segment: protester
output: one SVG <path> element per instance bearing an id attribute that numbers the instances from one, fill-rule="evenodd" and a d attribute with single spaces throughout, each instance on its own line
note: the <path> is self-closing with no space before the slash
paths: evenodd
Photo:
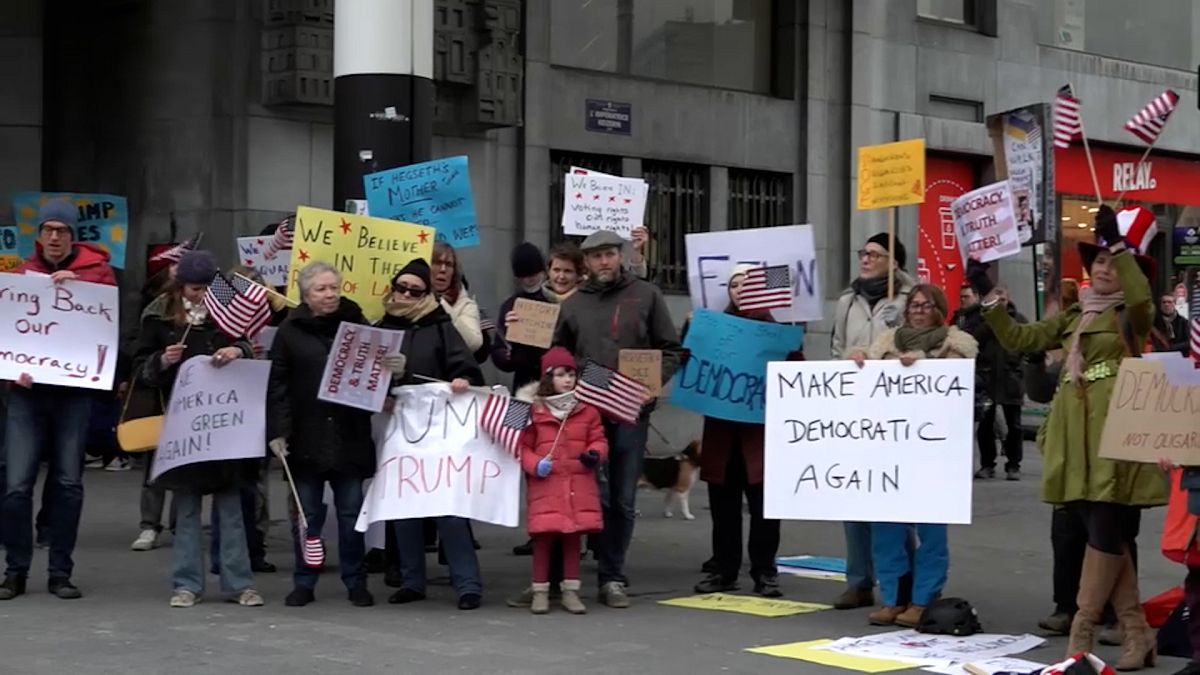
<path id="1" fill-rule="evenodd" d="M 502 339 L 507 333 L 508 326 L 515 322 L 517 318 L 512 308 L 519 297 L 540 302 L 555 302 L 555 297 L 547 294 L 547 288 L 543 284 L 546 279 L 546 264 L 541 252 L 536 246 L 528 242 L 523 242 L 514 248 L 511 255 L 511 269 L 519 290 L 502 303 L 498 315 L 504 323 L 504 329 L 499 333 Z M 501 371 L 513 373 L 513 391 L 518 390 L 530 382 L 540 381 L 540 360 L 545 350 L 539 347 L 517 343 L 511 343 L 504 339 L 493 341 L 492 361 Z M 563 288 L 562 295 L 569 296 L 574 290 Z"/>
<path id="2" fill-rule="evenodd" d="M 608 368 L 617 369 L 620 349 L 656 349 L 662 351 L 662 382 L 668 382 L 682 358 L 682 347 L 661 292 L 657 287 L 627 272 L 623 266 L 622 239 L 612 231 L 601 231 L 588 236 L 581 246 L 589 273 L 588 282 L 562 305 L 554 343 L 568 349 L 582 364 L 590 359 Z M 605 526 L 598 543 L 600 599 L 609 607 L 627 608 L 630 602 L 625 590 L 628 582 L 624 568 L 636 518 L 636 485 L 641 474 L 647 441 L 649 417 L 655 399 L 648 396 L 638 419 L 634 425 L 605 420 L 610 455 L 601 475 Z"/>
<path id="3" fill-rule="evenodd" d="M 947 580 L 949 568 L 948 526 L 943 524 L 907 524 L 875 522 L 871 528 L 873 563 L 878 577 L 883 606 L 868 617 L 872 625 L 897 625 L 909 628 L 917 628 L 927 607 L 939 596 Z M 867 350 L 856 348 L 848 355 L 861 369 L 865 359 L 898 359 L 906 368 L 921 359 L 965 358 L 974 360 L 978 353 L 978 345 L 970 334 L 954 326 L 945 326 L 949 303 L 941 289 L 928 283 L 911 287 L 906 301 L 903 326 L 881 333 Z M 912 574 L 912 603 L 906 606 L 900 603 L 900 581 L 908 573 Z M 909 528 L 915 528 L 919 542 L 914 551 L 909 548 Z"/>
<path id="4" fill-rule="evenodd" d="M 211 494 L 222 525 L 219 532 L 221 557 L 219 568 L 222 591 L 233 595 L 241 606 L 261 606 L 264 600 L 255 589 L 243 525 L 240 487 L 246 482 L 257 479 L 259 460 L 214 460 L 183 465 L 160 475 L 154 482 L 173 492 L 177 517 L 172 552 L 172 580 L 174 591 L 169 604 L 176 608 L 189 608 L 201 601 L 206 579 L 201 525 L 203 496 Z M 170 401 L 172 389 L 181 364 L 196 356 L 211 356 L 211 367 L 220 368 L 240 358 L 253 358 L 253 349 L 247 340 L 230 338 L 219 329 L 208 313 L 203 299 L 218 270 L 213 256 L 205 251 L 188 251 L 179 261 L 172 287 L 144 311 L 135 357 L 134 371 L 141 384 L 156 389 L 163 401 Z"/>
<path id="5" fill-rule="evenodd" d="M 1154 276 L 1152 260 L 1129 253 L 1111 207 L 1101 205 L 1094 221 L 1098 243 L 1080 242 L 1078 250 L 1091 279 L 1091 287 L 1082 291 L 1079 305 L 1037 323 L 1021 325 L 1000 308 L 1004 296 L 993 291 L 984 266 L 973 262 L 968 269 L 968 279 L 984 296 L 984 316 L 1004 347 L 1023 353 L 1066 348 L 1065 379 L 1053 401 L 1039 441 L 1045 457 L 1042 492 L 1043 501 L 1076 510 L 1086 523 L 1088 543 L 1084 558 L 1076 611 L 1071 628 L 1068 654 L 1090 651 L 1105 602 L 1112 601 L 1123 630 L 1123 649 L 1117 668 L 1134 670 L 1154 663 L 1154 642 L 1138 599 L 1137 576 L 1130 551 L 1140 509 L 1166 503 L 1165 483 L 1152 466 L 1100 458 L 1098 448 L 1121 359 L 1141 352 L 1153 322 L 1153 302 L 1148 279 Z"/>
<path id="6" fill-rule="evenodd" d="M 1154 352 L 1167 352 L 1176 351 L 1186 356 L 1190 349 L 1190 339 L 1187 320 L 1178 313 L 1173 295 L 1165 294 L 1160 297 L 1159 308 L 1155 315 L 1153 329 L 1151 333 L 1153 348 Z"/>
<path id="7" fill-rule="evenodd" d="M 464 287 L 462 273 L 457 261 L 457 254 L 452 246 L 443 242 L 436 242 L 433 249 L 432 278 L 432 288 L 441 305 L 462 337 L 469 351 L 476 352 L 484 345 L 484 336 L 481 326 L 479 307 Z"/>
<path id="8" fill-rule="evenodd" d="M 48 475 L 45 487 L 52 495 L 48 516 L 49 532 L 48 591 L 61 599 L 76 599 L 83 595 L 70 579 L 74 568 L 73 557 L 83 500 L 82 477 L 86 437 L 94 392 L 83 389 L 37 384 L 29 373 L 22 373 L 10 388 L 7 415 L 4 451 L 7 476 L 3 513 L 7 566 L 4 583 L 0 585 L 0 600 L 8 600 L 24 593 L 33 553 L 32 493 L 44 451 L 48 451 Z M 78 281 L 116 286 L 116 280 L 106 252 L 75 240 L 77 209 L 71 203 L 57 199 L 48 201 L 40 208 L 35 252 L 16 272 L 48 275 L 54 284 Z"/>
<path id="9" fill-rule="evenodd" d="M 402 349 L 406 362 L 403 371 L 393 370 L 393 383 L 401 385 L 425 384 L 431 380 L 449 382 L 452 392 L 461 393 L 472 385 L 483 385 L 482 373 L 459 333 L 453 326 L 449 315 L 431 294 L 432 283 L 430 266 L 423 259 L 415 259 L 403 267 L 391 280 L 392 293 L 386 299 L 386 314 L 378 325 L 383 328 L 406 331 Z M 450 568 L 451 582 L 458 596 L 458 609 L 472 610 L 481 606 L 482 582 L 468 520 L 460 517 L 444 516 L 436 518 L 438 533 Z M 422 518 L 395 520 L 392 525 L 398 553 L 402 586 L 389 599 L 389 603 L 402 604 L 425 599 L 426 573 L 424 536 Z"/>
<path id="10" fill-rule="evenodd" d="M 1200 466 L 1178 466 L 1171 460 L 1163 458 L 1159 462 L 1160 467 L 1169 474 L 1170 490 L 1168 509 L 1161 542 L 1162 552 L 1169 560 L 1186 565 L 1187 571 L 1183 586 L 1185 615 L 1187 619 L 1187 635 L 1191 649 L 1191 659 L 1176 675 L 1200 675 L 1200 547 L 1196 535 L 1200 513 Z"/>
<path id="11" fill-rule="evenodd" d="M 521 464 L 527 476 L 528 531 L 533 539 L 533 583 L 530 609 L 533 614 L 546 614 L 549 610 L 552 550 L 559 544 L 563 567 L 561 605 L 571 614 L 584 614 L 586 609 L 579 596 L 581 584 L 579 571 L 582 535 L 603 529 L 603 519 L 596 473 L 599 464 L 607 458 L 608 447 L 600 414 L 593 406 L 577 401 L 575 394 L 576 364 L 573 356 L 560 346 L 546 351 L 541 364 L 543 375 L 539 383 L 530 383 L 516 394 L 519 399 L 533 401 L 532 421 L 521 437 Z"/>
<path id="12" fill-rule="evenodd" d="M 831 351 L 831 360 L 844 359 L 854 349 L 866 350 L 885 330 L 899 327 L 903 320 L 903 310 L 915 281 L 904 269 L 906 262 L 906 249 L 899 240 L 894 240 L 894 255 L 888 256 L 889 237 L 885 232 L 868 238 L 863 248 L 857 252 L 858 276 L 840 296 L 834 309 Z M 844 526 L 847 557 L 847 588 L 834 602 L 835 609 L 845 610 L 874 605 L 875 572 L 872 565 L 871 523 L 847 522 Z M 887 298 L 889 262 L 894 269 L 894 296 Z"/>

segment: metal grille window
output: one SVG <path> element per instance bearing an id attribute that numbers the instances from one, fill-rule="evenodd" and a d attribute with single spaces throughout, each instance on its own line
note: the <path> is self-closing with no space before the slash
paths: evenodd
<path id="1" fill-rule="evenodd" d="M 561 222 L 564 203 L 564 176 L 573 166 L 619 176 L 622 171 L 622 161 L 620 157 L 615 156 L 555 151 L 551 151 L 551 182 L 549 191 L 551 220 L 550 225 L 550 245 L 552 246 L 565 240 L 570 240 L 580 243 L 584 237 L 565 235 L 562 231 Z"/>
<path id="2" fill-rule="evenodd" d="M 791 224 L 793 219 L 791 200 L 792 176 L 788 174 L 730 168 L 729 173 L 728 229 L 733 230 Z"/>
<path id="3" fill-rule="evenodd" d="M 687 262 L 685 246 L 685 234 L 709 231 L 708 184 L 708 167 L 665 162 L 645 161 L 643 165 L 643 177 L 649 186 L 645 220 L 649 231 L 650 240 L 647 252 L 650 276 L 664 291 L 687 291 Z"/>

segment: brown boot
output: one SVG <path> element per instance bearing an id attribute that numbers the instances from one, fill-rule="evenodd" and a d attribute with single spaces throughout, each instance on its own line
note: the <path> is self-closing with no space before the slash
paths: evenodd
<path id="1" fill-rule="evenodd" d="M 1108 601 L 1114 587 L 1123 570 L 1127 555 L 1115 555 L 1104 553 L 1088 545 L 1084 557 L 1077 600 L 1078 610 L 1073 618 L 1067 652 L 1068 657 L 1081 652 L 1089 653 L 1093 651 L 1096 625 L 1100 620 L 1105 605 Z"/>
<path id="2" fill-rule="evenodd" d="M 882 626 L 887 626 L 894 625 L 898 617 L 904 613 L 907 608 L 906 606 L 884 606 L 873 612 L 868 615 L 868 620 L 871 625 Z"/>
<path id="3" fill-rule="evenodd" d="M 922 617 L 926 607 L 915 605 L 910 605 L 904 612 L 895 618 L 895 625 L 903 627 L 915 629 L 919 626 Z"/>
<path id="4" fill-rule="evenodd" d="M 1122 671 L 1139 670 L 1144 667 L 1154 667 L 1156 660 L 1156 639 L 1146 620 L 1139 598 L 1137 574 L 1130 556 L 1126 554 L 1123 558 L 1122 572 L 1117 581 L 1112 596 L 1112 603 L 1122 628 L 1122 653 L 1115 665 L 1116 669 Z"/>

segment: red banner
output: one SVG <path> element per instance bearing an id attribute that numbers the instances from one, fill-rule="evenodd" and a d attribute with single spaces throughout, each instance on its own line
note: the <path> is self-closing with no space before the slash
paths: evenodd
<path id="1" fill-rule="evenodd" d="M 950 205 L 953 200 L 974 188 L 975 171 L 971 161 L 933 156 L 927 156 L 925 201 L 919 205 L 918 215 L 917 262 L 916 273 L 920 281 L 937 285 L 945 291 L 952 312 L 959 306 L 959 290 L 963 282 L 964 271 L 955 232 L 953 214 Z"/>

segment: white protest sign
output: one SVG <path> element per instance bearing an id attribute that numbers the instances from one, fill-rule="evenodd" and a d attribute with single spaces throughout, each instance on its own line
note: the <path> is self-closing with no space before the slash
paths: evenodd
<path id="1" fill-rule="evenodd" d="M 772 310 L 771 314 L 779 322 L 818 321 L 823 318 L 823 303 L 812 226 L 807 224 L 740 230 L 687 234 L 685 238 L 689 289 L 693 307 L 722 311 L 728 304 L 727 280 L 733 267 L 743 263 L 759 266 L 787 265 L 791 273 L 793 290 L 793 304 L 791 308 Z"/>
<path id="2" fill-rule="evenodd" d="M 237 251 L 240 264 L 253 269 L 262 276 L 267 285 L 274 287 L 284 287 L 288 285 L 288 274 L 290 262 L 290 254 L 283 252 L 277 252 L 268 260 L 262 249 L 272 237 L 237 237 Z"/>
<path id="3" fill-rule="evenodd" d="M 44 275 L 0 274 L 0 380 L 16 381 L 22 373 L 29 373 L 35 383 L 109 391 L 112 387 L 116 365 L 119 334 L 118 287 L 70 280 L 57 285 Z"/>
<path id="4" fill-rule="evenodd" d="M 810 520 L 963 524 L 971 523 L 974 380 L 974 359 L 923 359 L 906 368 L 897 361 L 867 361 L 861 371 L 852 361 L 769 362 L 766 391 L 764 511 L 767 518 Z"/>
<path id="5" fill-rule="evenodd" d="M 1020 237 L 1013 207 L 1013 199 L 1007 179 L 963 194 L 950 204 L 954 217 L 956 234 L 964 265 L 970 257 L 985 263 L 1020 253 L 1021 247 Z"/>
<path id="6" fill-rule="evenodd" d="M 269 353 L 275 340 L 278 330 L 278 326 L 264 326 L 251 340 L 253 345 L 260 346 L 265 353 Z"/>
<path id="7" fill-rule="evenodd" d="M 618 177 L 598 172 L 572 168 L 564 177 L 564 204 L 562 220 L 563 233 L 570 235 L 588 235 L 601 230 L 613 231 L 626 240 L 632 239 L 632 229 L 644 225 L 644 214 L 648 192 L 648 185 L 643 179 Z"/>
<path id="8" fill-rule="evenodd" d="M 259 458 L 264 457 L 266 393 L 271 363 L 263 360 L 237 359 L 220 368 L 213 367 L 210 356 L 196 356 L 183 363 L 178 372 L 171 394 L 150 477 L 152 481 L 169 470 L 199 462 Z"/>
<path id="9" fill-rule="evenodd" d="M 489 394 L 473 390 L 460 394 L 452 394 L 447 383 L 397 387 L 394 412 L 387 416 L 382 443 L 378 443 L 377 468 L 355 528 L 364 533 L 370 523 L 386 520 L 446 516 L 458 516 L 510 527 L 518 526 L 522 472 L 518 460 L 495 444 L 479 425 L 481 413 Z"/>
<path id="10" fill-rule="evenodd" d="M 846 637 L 813 648 L 817 650 L 834 652 L 849 656 L 886 659 L 897 658 L 906 660 L 937 661 L 947 664 L 972 662 L 1009 656 L 1033 649 L 1045 643 L 1045 639 L 1029 634 L 1014 635 L 1000 634 L 977 634 L 969 636 L 937 635 L 908 630 L 900 630 L 862 637 Z"/>
<path id="11" fill-rule="evenodd" d="M 383 368 L 382 359 L 386 356 L 398 352 L 404 335 L 403 331 L 395 331 L 342 322 L 338 331 L 325 367 L 318 394 L 320 400 L 375 412 L 381 412 L 391 381 L 391 373 Z"/>

